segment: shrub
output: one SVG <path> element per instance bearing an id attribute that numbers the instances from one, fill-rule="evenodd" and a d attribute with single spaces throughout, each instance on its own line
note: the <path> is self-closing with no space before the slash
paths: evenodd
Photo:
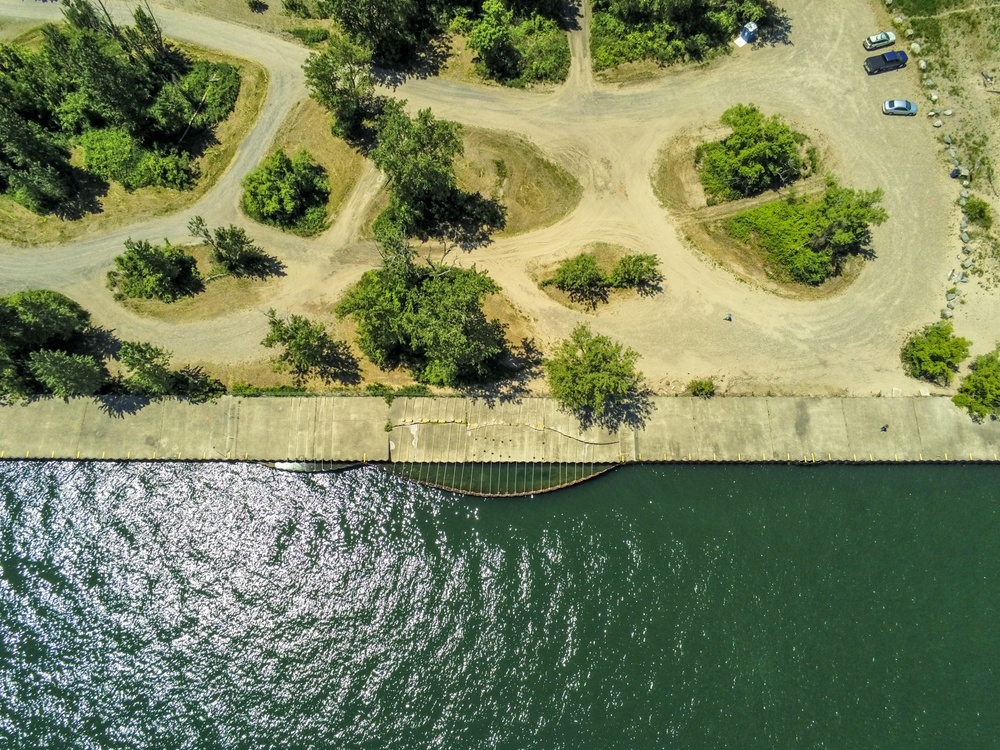
<path id="1" fill-rule="evenodd" d="M 641 291 L 656 288 L 664 277 L 659 271 L 659 259 L 653 254 L 629 254 L 623 256 L 618 262 L 608 277 L 608 281 L 611 286 L 617 288 L 634 288 Z"/>
<path id="2" fill-rule="evenodd" d="M 716 385 L 711 377 L 706 379 L 694 379 L 690 381 L 687 387 L 689 392 L 695 397 L 710 398 L 716 394 Z"/>
<path id="3" fill-rule="evenodd" d="M 545 285 L 551 284 L 562 291 L 567 292 L 571 299 L 578 301 L 586 301 L 594 305 L 598 299 L 606 299 L 608 282 L 603 273 L 598 266 L 595 256 L 589 253 L 585 253 L 565 260 L 559 266 L 551 280 L 546 281 Z"/>
<path id="4" fill-rule="evenodd" d="M 992 226 L 994 218 L 992 209 L 986 201 L 976 196 L 971 196 L 964 207 L 963 210 L 970 222 L 988 231 Z"/>
<path id="5" fill-rule="evenodd" d="M 330 192 L 325 169 L 316 163 L 305 150 L 301 148 L 291 159 L 280 149 L 268 157 L 259 167 L 247 175 L 243 181 L 244 192 L 241 202 L 242 209 L 255 220 L 306 235 L 318 234 L 325 227 L 326 217 L 326 205 Z"/>
<path id="6" fill-rule="evenodd" d="M 953 399 L 955 404 L 965 409 L 974 417 L 981 420 L 989 416 L 996 417 L 1000 411 L 1000 347 L 994 351 L 976 358 L 970 367 L 971 371 L 963 380 L 958 393 Z"/>
<path id="7" fill-rule="evenodd" d="M 31 353 L 28 358 L 28 368 L 35 379 L 54 395 L 64 398 L 94 395 L 106 381 L 106 373 L 102 364 L 90 354 L 72 354 L 56 350 L 38 350 Z"/>
<path id="8" fill-rule="evenodd" d="M 948 321 L 941 321 L 928 326 L 908 338 L 901 350 L 901 358 L 907 372 L 911 377 L 924 379 L 945 386 L 949 385 L 960 363 L 968 357 L 971 342 L 963 338 L 954 336 L 952 323 Z"/>
<path id="9" fill-rule="evenodd" d="M 92 173 L 106 180 L 117 182 L 130 191 L 145 187 L 156 186 L 187 190 L 193 184 L 194 178 L 189 156 L 182 153 L 159 153 L 147 150 L 121 128 L 87 131 L 79 140 L 85 151 L 85 167 Z"/>
<path id="10" fill-rule="evenodd" d="M 236 105 L 241 87 L 241 77 L 238 69 L 227 63 L 218 62 L 198 61 L 180 81 L 180 86 L 188 98 L 195 104 L 196 112 L 191 127 L 203 129 L 216 125 L 228 117 Z"/>
<path id="11" fill-rule="evenodd" d="M 115 299 L 132 298 L 156 299 L 170 303 L 183 296 L 193 294 L 201 289 L 201 280 L 196 269 L 196 262 L 194 258 L 166 241 L 163 246 L 155 246 L 147 241 L 134 241 L 129 239 L 124 242 L 126 251 L 114 259 L 116 269 L 108 272 L 108 286 L 115 294 Z"/>

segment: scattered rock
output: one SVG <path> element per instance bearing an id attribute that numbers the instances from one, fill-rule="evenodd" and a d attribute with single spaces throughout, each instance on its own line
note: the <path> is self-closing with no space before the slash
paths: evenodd
<path id="1" fill-rule="evenodd" d="M 970 184 L 970 180 L 966 179 L 964 180 L 963 180 L 962 184 L 964 187 L 968 187 L 971 183 Z"/>
<path id="2" fill-rule="evenodd" d="M 936 85 L 934 80 L 932 78 L 926 77 L 923 82 L 926 87 L 932 88 Z"/>
<path id="3" fill-rule="evenodd" d="M 942 127 L 943 126 L 943 122 L 939 119 L 934 121 L 933 126 L 933 127 L 938 128 Z"/>
<path id="4" fill-rule="evenodd" d="M 950 302 L 954 300 L 957 296 L 955 292 L 950 292 L 946 294 L 946 300 Z"/>
<path id="5" fill-rule="evenodd" d="M 957 280 L 961 283 L 967 283 L 969 280 L 969 276 L 965 273 L 963 272 L 959 277 Z"/>
<path id="6" fill-rule="evenodd" d="M 948 153 L 950 157 L 955 158 L 957 157 L 957 150 L 952 147 L 948 149 Z"/>
<path id="7" fill-rule="evenodd" d="M 973 258 L 969 257 L 970 258 L 967 258 L 963 261 L 962 266 L 964 269 L 968 269 L 972 266 L 974 261 Z"/>
<path id="8" fill-rule="evenodd" d="M 908 28 L 905 32 L 905 36 L 909 38 L 913 36 L 914 35 L 914 31 L 912 28 Z"/>
<path id="9" fill-rule="evenodd" d="M 951 136 L 948 134 L 944 134 L 943 139 L 944 143 L 948 145 L 952 145 L 953 142 Z"/>
<path id="10" fill-rule="evenodd" d="M 960 223 L 960 227 L 963 231 L 964 230 L 968 227 L 968 218 L 964 213 L 963 215 Z"/>
<path id="11" fill-rule="evenodd" d="M 947 109 L 942 113 L 946 116 L 952 116 L 953 114 L 953 110 L 949 109 Z"/>
<path id="12" fill-rule="evenodd" d="M 896 25 L 902 25 L 904 22 L 904 18 L 900 16 L 898 16 L 893 19 L 893 23 Z"/>
<path id="13" fill-rule="evenodd" d="M 964 180 L 970 179 L 970 173 L 968 169 L 964 167 L 960 167 L 960 172 L 959 176 Z M 968 183 L 964 183 L 964 187 L 968 187 Z"/>
<path id="14" fill-rule="evenodd" d="M 927 69 L 927 64 L 926 60 L 921 59 L 918 63 L 918 65 L 919 69 L 923 71 Z"/>
<path id="15" fill-rule="evenodd" d="M 947 302 L 947 307 L 949 310 L 953 310 L 955 306 L 955 302 L 954 301 L 951 301 Z"/>
<path id="16" fill-rule="evenodd" d="M 918 392 L 921 397 L 929 397 L 930 393 L 929 389 L 923 388 L 919 388 Z"/>
<path id="17" fill-rule="evenodd" d="M 965 198 L 960 198 L 958 202 L 959 206 L 964 207 L 967 203 L 967 199 Z"/>
<path id="18" fill-rule="evenodd" d="M 959 167 L 961 162 L 957 159 L 953 159 L 952 158 L 951 163 L 953 167 Z"/>
<path id="19" fill-rule="evenodd" d="M 950 281 L 954 278 L 955 274 L 955 270 L 953 269 L 952 269 L 949 274 L 948 277 L 948 281 Z"/>
<path id="20" fill-rule="evenodd" d="M 960 238 L 963 243 L 967 244 L 970 242 L 970 238 L 967 232 L 963 230 L 960 234 Z"/>
<path id="21" fill-rule="evenodd" d="M 967 245 L 963 245 L 962 250 L 963 253 L 967 255 L 971 254 L 972 249 L 971 246 Z"/>
<path id="22" fill-rule="evenodd" d="M 937 102 L 938 100 L 938 96 L 937 94 L 932 92 L 929 97 L 932 102 Z"/>
<path id="23" fill-rule="evenodd" d="M 910 43 L 910 49 L 912 53 L 916 55 L 921 53 L 921 45 L 916 42 Z"/>
<path id="24" fill-rule="evenodd" d="M 949 319 L 953 317 L 953 312 L 949 309 L 945 309 L 941 311 L 941 319 Z"/>
<path id="25" fill-rule="evenodd" d="M 962 198 L 969 198 L 970 194 L 969 190 L 963 188 L 963 189 L 960 194 Z"/>
<path id="26" fill-rule="evenodd" d="M 928 117 L 935 117 L 939 114 L 936 110 L 932 109 L 927 114 Z"/>

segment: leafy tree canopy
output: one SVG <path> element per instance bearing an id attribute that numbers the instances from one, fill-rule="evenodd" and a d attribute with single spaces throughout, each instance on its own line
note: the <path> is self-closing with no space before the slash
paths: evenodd
<path id="1" fill-rule="evenodd" d="M 635 369 L 638 353 L 615 342 L 605 336 L 592 333 L 587 325 L 578 325 L 569 338 L 561 343 L 554 357 L 544 364 L 552 396 L 561 404 L 572 411 L 588 413 L 599 416 L 618 402 L 628 399 L 641 387 L 642 375 Z"/>
<path id="2" fill-rule="evenodd" d="M 401 365 L 409 367 L 421 382 L 448 386 L 487 379 L 496 369 L 498 359 L 506 350 L 503 325 L 496 320 L 488 319 L 483 309 L 483 298 L 500 290 L 487 274 L 478 270 L 415 265 L 407 257 L 388 257 L 382 268 L 367 272 L 355 287 L 348 292 L 336 308 L 339 317 L 352 316 L 357 325 L 359 347 L 372 362 L 385 369 Z"/>
<path id="3" fill-rule="evenodd" d="M 108 273 L 108 286 L 115 294 L 116 299 L 133 298 L 158 299 L 165 302 L 171 302 L 183 296 L 193 294 L 201 289 L 202 283 L 197 271 L 194 258 L 165 240 L 163 246 L 156 246 L 145 240 L 135 241 L 130 239 L 125 241 L 125 252 L 114 259 L 116 268 Z"/>
<path id="4" fill-rule="evenodd" d="M 733 129 L 731 135 L 721 141 L 700 146 L 696 154 L 696 162 L 702 183 L 709 196 L 716 200 L 730 200 L 753 196 L 791 183 L 803 174 L 807 163 L 799 153 L 806 137 L 792 130 L 777 114 L 766 118 L 755 105 L 736 105 L 722 113 L 721 122 Z"/>
<path id="5" fill-rule="evenodd" d="M 196 216 L 190 220 L 188 227 L 191 235 L 202 240 L 211 247 L 213 262 L 227 273 L 236 276 L 245 276 L 262 277 L 279 273 L 283 267 L 276 259 L 269 255 L 251 239 L 243 228 L 232 225 L 225 227 L 219 227 L 213 230 L 209 228 L 202 217 Z"/>
<path id="6" fill-rule="evenodd" d="M 93 356 L 86 354 L 73 354 L 57 350 L 42 350 L 32 351 L 28 358 L 28 367 L 33 376 L 53 395 L 64 398 L 94 395 L 106 381 L 106 373 L 102 364 Z"/>
<path id="7" fill-rule="evenodd" d="M 952 322 L 948 321 L 941 321 L 926 327 L 908 338 L 901 351 L 901 359 L 910 377 L 920 378 L 946 386 L 950 384 L 959 364 L 969 356 L 971 341 L 954 335 Z"/>
<path id="8" fill-rule="evenodd" d="M 889 216 L 881 206 L 882 190 L 862 191 L 843 187 L 830 175 L 823 195 L 817 199 L 800 199 L 792 195 L 786 200 L 774 201 L 738 214 L 725 221 L 726 230 L 735 238 L 763 249 L 777 277 L 807 284 L 819 284 L 839 271 L 840 265 L 848 255 L 866 252 L 870 245 L 871 227 L 885 222 Z"/>
<path id="9" fill-rule="evenodd" d="M 242 209 L 255 220 L 306 235 L 317 234 L 326 227 L 326 205 L 330 192 L 325 169 L 314 161 L 306 150 L 300 149 L 291 159 L 283 150 L 279 149 L 266 158 L 264 162 L 243 179 L 244 191 L 241 202 Z"/>
<path id="10" fill-rule="evenodd" d="M 375 80 L 371 70 L 371 50 L 353 41 L 345 34 L 334 34 L 329 40 L 324 51 L 310 55 L 304 67 L 305 77 L 313 98 L 334 116 L 333 132 L 345 138 L 355 138 L 360 136 L 366 121 L 372 117 L 376 99 L 374 93 Z"/>
<path id="11" fill-rule="evenodd" d="M 286 319 L 279 318 L 273 308 L 267 312 L 270 331 L 261 343 L 268 348 L 281 347 L 281 352 L 275 360 L 276 369 L 291 371 L 299 385 L 309 376 L 315 375 L 327 380 L 339 380 L 343 382 L 354 383 L 360 381 L 360 370 L 346 343 L 332 339 L 322 324 L 298 315 L 292 315 Z"/>

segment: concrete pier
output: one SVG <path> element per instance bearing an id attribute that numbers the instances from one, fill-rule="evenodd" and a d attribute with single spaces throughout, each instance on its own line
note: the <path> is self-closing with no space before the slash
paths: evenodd
<path id="1" fill-rule="evenodd" d="M 598 428 L 581 430 L 578 422 L 549 399 L 528 398 L 492 406 L 480 400 L 460 398 L 399 398 L 389 407 L 382 398 L 339 397 L 251 398 L 225 397 L 211 404 L 195 405 L 171 400 L 150 403 L 85 399 L 43 400 L 28 405 L 0 407 L 0 459 L 215 460 L 457 463 L 468 462 L 617 463 L 643 461 L 917 462 L 922 461 L 997 461 L 1000 454 L 1000 422 L 977 424 L 945 398 L 838 398 L 740 397 L 705 400 L 685 397 L 653 399 L 653 410 L 643 429 L 623 428 L 614 433 Z"/>

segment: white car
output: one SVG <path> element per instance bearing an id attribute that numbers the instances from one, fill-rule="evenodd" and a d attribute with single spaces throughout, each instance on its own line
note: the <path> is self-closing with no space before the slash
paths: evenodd
<path id="1" fill-rule="evenodd" d="M 863 45 L 866 50 L 874 50 L 893 45 L 896 40 L 896 35 L 892 32 L 884 31 L 868 37 L 864 40 Z"/>
<path id="2" fill-rule="evenodd" d="M 918 109 L 917 104 L 908 100 L 886 100 L 882 107 L 883 114 L 889 115 L 912 116 L 916 116 Z"/>

